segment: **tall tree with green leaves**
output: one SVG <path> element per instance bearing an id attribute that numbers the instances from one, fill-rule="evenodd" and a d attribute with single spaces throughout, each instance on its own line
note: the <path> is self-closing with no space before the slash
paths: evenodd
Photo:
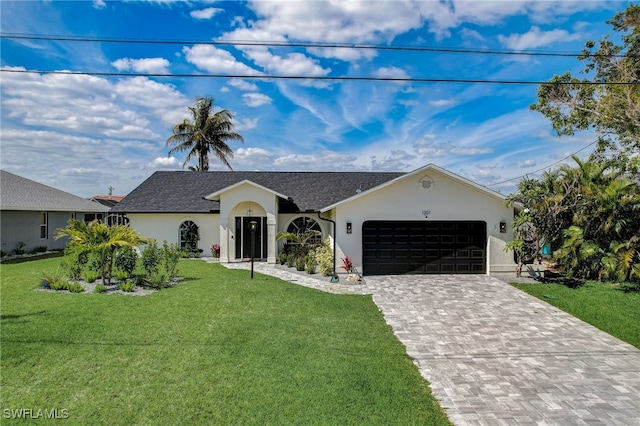
<path id="1" fill-rule="evenodd" d="M 233 151 L 226 142 L 232 140 L 243 142 L 242 136 L 234 131 L 233 116 L 229 110 L 224 109 L 213 113 L 213 97 L 202 97 L 197 99 L 195 107 L 189 107 L 192 116 L 191 120 L 186 119 L 182 122 L 175 125 L 173 129 L 173 135 L 167 139 L 166 146 L 171 146 L 169 157 L 177 152 L 187 152 L 187 156 L 183 164 L 183 169 L 195 157 L 198 162 L 197 166 L 189 169 L 195 171 L 209 171 L 209 155 L 212 154 L 220 160 L 227 167 L 232 170 L 229 159 L 233 157 Z"/>
<path id="2" fill-rule="evenodd" d="M 539 87 L 536 104 L 531 105 L 532 110 L 538 111 L 550 119 L 554 130 L 559 135 L 574 135 L 577 131 L 592 130 L 597 134 L 596 158 L 613 158 L 637 171 L 640 164 L 637 154 L 640 150 L 640 5 L 632 5 L 617 14 L 607 22 L 616 31 L 622 34 L 618 45 L 607 36 L 597 42 L 587 40 L 582 54 L 577 58 L 586 64 L 581 72 L 585 76 L 579 79 L 570 72 L 554 77 Z"/>

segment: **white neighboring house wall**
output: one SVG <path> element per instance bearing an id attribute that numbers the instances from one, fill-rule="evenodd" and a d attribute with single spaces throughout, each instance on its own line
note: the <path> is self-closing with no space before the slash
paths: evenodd
<path id="1" fill-rule="evenodd" d="M 504 199 L 500 196 L 465 183 L 435 169 L 431 168 L 398 179 L 384 187 L 365 193 L 348 201 L 338 204 L 323 215 L 327 216 L 331 212 L 336 221 L 337 255 L 337 268 L 340 273 L 341 257 L 350 256 L 356 268 L 362 272 L 362 226 L 365 221 L 374 220 L 415 221 L 484 221 L 487 225 L 487 272 L 514 271 L 513 253 L 504 251 L 505 244 L 512 239 L 513 208 L 506 207 Z M 506 233 L 500 233 L 500 222 L 506 222 Z M 352 233 L 348 235 L 346 231 L 347 222 L 352 222 Z M 427 188 L 422 182 L 426 179 L 431 180 Z"/>
<path id="2" fill-rule="evenodd" d="M 130 226 L 138 232 L 141 236 L 154 239 L 161 245 L 165 240 L 170 244 L 180 244 L 180 225 L 186 221 L 192 221 L 198 226 L 200 238 L 198 242 L 198 248 L 203 250 L 202 256 L 212 256 L 211 251 L 212 244 L 220 244 L 219 231 L 219 215 L 211 213 L 207 214 L 200 213 L 128 213 L 127 216 L 130 221 Z"/>

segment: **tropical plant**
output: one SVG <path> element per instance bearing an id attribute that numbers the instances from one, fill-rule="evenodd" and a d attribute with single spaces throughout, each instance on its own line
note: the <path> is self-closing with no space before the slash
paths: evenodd
<path id="1" fill-rule="evenodd" d="M 509 203 L 520 203 L 521 209 L 514 221 L 514 239 L 506 247 L 515 251 L 517 256 L 531 255 L 531 243 L 537 248 L 547 243 L 551 245 L 556 263 L 569 277 L 626 280 L 638 279 L 640 269 L 640 183 L 626 177 L 623 166 L 616 162 L 593 159 L 586 162 L 574 157 L 575 167 L 567 165 L 545 175 L 542 180 L 526 179 L 518 185 L 519 193 L 509 196 Z M 539 253 L 535 249 L 533 257 Z"/>
<path id="2" fill-rule="evenodd" d="M 172 146 L 169 152 L 169 156 L 177 152 L 187 152 L 187 156 L 183 164 L 183 169 L 193 158 L 197 158 L 198 163 L 197 167 L 191 170 L 204 171 L 209 171 L 209 153 L 213 154 L 232 171 L 228 159 L 233 157 L 233 152 L 226 142 L 230 140 L 243 141 L 242 136 L 233 131 L 234 127 L 232 120 L 233 116 L 231 112 L 226 109 L 213 113 L 213 97 L 202 97 L 197 99 L 195 107 L 189 107 L 191 114 L 191 120 L 186 119 L 182 122 L 175 125 L 173 129 L 173 135 L 167 139 L 166 146 Z"/>
<path id="3" fill-rule="evenodd" d="M 70 237 L 67 246 L 70 251 L 77 253 L 92 252 L 96 254 L 102 280 L 102 284 L 105 284 L 105 277 L 108 277 L 108 282 L 110 283 L 113 267 L 113 262 L 119 248 L 124 247 L 130 247 L 145 244 L 148 240 L 142 237 L 132 228 L 127 225 L 116 225 L 110 226 L 100 221 L 93 221 L 88 224 L 75 219 L 69 219 L 67 227 L 58 229 L 56 239 L 64 237 Z"/>
<path id="4" fill-rule="evenodd" d="M 56 291 L 61 290 L 67 290 L 69 285 L 68 281 L 64 280 L 60 279 L 62 280 L 53 281 L 49 283 L 49 288 Z"/>
<path id="5" fill-rule="evenodd" d="M 72 293 L 79 293 L 84 292 L 84 288 L 79 282 L 75 281 L 70 283 L 67 285 L 67 290 Z"/>
<path id="6" fill-rule="evenodd" d="M 83 280 L 87 283 L 93 283 L 97 280 L 98 276 L 95 272 L 91 271 L 86 271 L 81 275 L 83 276 Z"/>
<path id="7" fill-rule="evenodd" d="M 56 271 L 41 274 L 40 282 L 43 288 L 53 288 L 54 283 L 63 282 L 64 278 L 58 269 L 54 270 Z"/>
<path id="8" fill-rule="evenodd" d="M 124 292 L 132 292 L 135 290 L 135 286 L 136 286 L 135 282 L 125 281 L 122 282 L 118 284 L 118 286 L 119 289 Z"/>
<path id="9" fill-rule="evenodd" d="M 352 273 L 354 269 L 353 263 L 351 257 L 347 256 L 345 258 L 341 258 L 343 265 L 341 265 L 341 268 L 345 270 L 348 273 Z"/>
<path id="10" fill-rule="evenodd" d="M 315 251 L 310 251 L 305 257 L 304 259 L 305 263 L 305 271 L 309 274 L 315 274 L 316 272 L 317 264 Z"/>
<path id="11" fill-rule="evenodd" d="M 317 262 L 318 270 L 321 273 L 325 276 L 332 276 L 334 273 L 334 258 L 333 251 L 330 244 L 328 239 L 315 249 L 315 258 Z"/>
<path id="12" fill-rule="evenodd" d="M 286 239 L 294 244 L 289 244 L 295 247 L 293 249 L 297 255 L 305 256 L 308 252 L 312 250 L 321 243 L 315 241 L 316 238 L 322 234 L 319 231 L 308 228 L 298 233 L 286 232 L 281 232 L 276 235 L 276 240 Z M 293 250 L 290 246 L 289 251 Z"/>

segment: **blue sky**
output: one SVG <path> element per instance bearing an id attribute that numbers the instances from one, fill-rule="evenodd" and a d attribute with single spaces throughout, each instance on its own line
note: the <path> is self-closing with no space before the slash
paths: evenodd
<path id="1" fill-rule="evenodd" d="M 518 180 L 498 183 L 532 173 L 586 147 L 595 139 L 588 133 L 558 139 L 546 118 L 528 108 L 535 100 L 537 85 L 469 83 L 267 79 L 276 76 L 546 81 L 554 75 L 583 69 L 576 57 L 478 54 L 403 50 L 324 48 L 318 44 L 445 48 L 517 52 L 579 53 L 586 40 L 598 40 L 612 31 L 605 21 L 628 6 L 629 2 L 595 1 L 268 1 L 243 2 L 167 1 L 1 1 L 0 6 L 2 36 L 28 35 L 85 37 L 93 42 L 1 38 L 1 67 L 13 71 L 41 71 L 37 73 L 1 72 L 1 131 L 0 168 L 81 196 L 104 194 L 113 186 L 115 194 L 127 194 L 156 170 L 182 170 L 183 157 L 169 158 L 165 142 L 175 124 L 189 117 L 187 107 L 199 96 L 214 96 L 216 106 L 233 111 L 237 131 L 244 137 L 244 143 L 230 143 L 236 154 L 230 162 L 235 170 L 408 171 L 433 163 L 505 194 L 512 192 Z M 158 77 L 139 74 L 232 75 L 246 78 Z M 84 73 L 138 74 L 132 75 L 71 75 L 42 73 L 62 70 Z M 240 42 L 273 42 L 271 46 L 233 45 Z M 224 169 L 221 163 L 211 159 L 211 170 Z M 272 45 L 289 43 L 305 45 L 300 47 Z M 105 39 L 126 41 L 109 43 Z"/>

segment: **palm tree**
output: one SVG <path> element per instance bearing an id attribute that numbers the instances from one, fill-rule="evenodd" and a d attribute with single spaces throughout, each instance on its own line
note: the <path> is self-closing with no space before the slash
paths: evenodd
<path id="1" fill-rule="evenodd" d="M 116 225 L 110 226 L 100 221 L 93 221 L 88 224 L 78 220 L 70 219 L 66 228 L 61 228 L 57 230 L 56 240 L 63 237 L 69 237 L 68 247 L 72 253 L 95 252 L 98 257 L 98 261 L 102 278 L 102 283 L 105 284 L 105 277 L 108 277 L 108 282 L 110 285 L 114 260 L 118 249 L 122 247 L 132 247 L 148 243 L 149 240 L 141 236 L 132 228 L 127 225 Z"/>
<path id="2" fill-rule="evenodd" d="M 191 121 L 187 119 L 173 127 L 173 135 L 167 139 L 166 146 L 172 146 L 169 152 L 169 156 L 176 152 L 189 152 L 183 164 L 183 169 L 193 157 L 197 157 L 198 165 L 191 170 L 200 171 L 209 171 L 209 154 L 211 153 L 219 159 L 232 171 L 228 159 L 233 157 L 233 151 L 225 141 L 232 140 L 243 142 L 242 136 L 233 131 L 234 127 L 232 120 L 233 116 L 229 110 L 222 110 L 212 114 L 213 98 L 209 97 L 197 98 L 195 107 L 189 107 L 192 117 Z"/>

